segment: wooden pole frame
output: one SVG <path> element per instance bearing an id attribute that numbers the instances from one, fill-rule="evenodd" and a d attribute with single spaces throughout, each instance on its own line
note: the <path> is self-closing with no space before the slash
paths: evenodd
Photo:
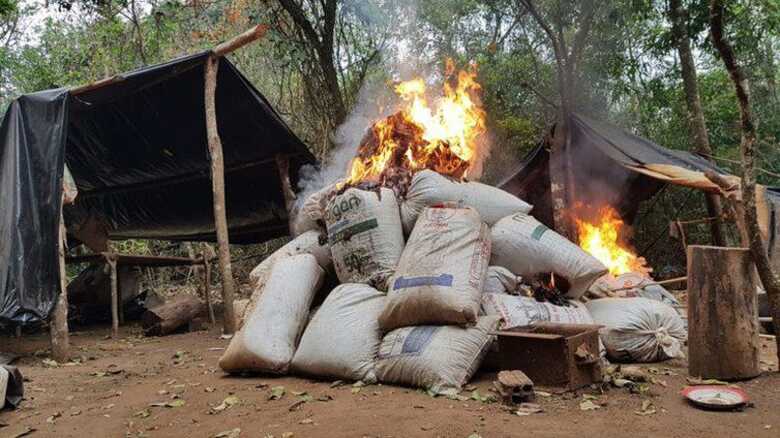
<path id="1" fill-rule="evenodd" d="M 59 286 L 60 290 L 59 295 L 50 322 L 50 331 L 52 354 L 53 359 L 60 362 L 65 362 L 69 360 L 70 350 L 68 320 L 68 308 L 67 285 L 65 261 L 66 230 L 61 206 L 59 214 L 58 245 L 58 258 L 60 278 Z M 21 335 L 21 330 L 17 330 L 17 335 Z"/>
<path id="2" fill-rule="evenodd" d="M 111 314 L 112 320 L 111 337 L 115 339 L 118 338 L 119 316 L 119 301 L 118 286 L 117 263 L 116 257 L 112 254 L 106 254 L 106 261 L 110 269 L 111 291 Z"/>
<path id="3" fill-rule="evenodd" d="M 224 308 L 223 323 L 225 333 L 230 334 L 235 332 L 237 328 L 233 303 L 233 297 L 235 288 L 230 257 L 228 227 L 226 207 L 224 164 L 222 143 L 219 134 L 216 113 L 216 97 L 217 77 L 220 58 L 235 50 L 264 36 L 268 29 L 267 25 L 260 24 L 235 37 L 215 47 L 205 63 L 204 70 L 204 105 L 209 155 L 211 163 L 211 170 L 215 227 L 218 245 L 218 255 L 220 270 L 222 277 L 222 295 Z"/>

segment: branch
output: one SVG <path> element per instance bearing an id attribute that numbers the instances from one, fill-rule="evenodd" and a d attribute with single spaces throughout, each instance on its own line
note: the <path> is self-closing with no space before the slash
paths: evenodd
<path id="1" fill-rule="evenodd" d="M 297 4 L 292 0 L 278 0 L 283 9 L 290 15 L 295 23 L 304 33 L 306 37 L 314 47 L 319 47 L 322 43 L 317 33 L 309 20 L 307 19 L 301 6 Z"/>
<path id="2" fill-rule="evenodd" d="M 263 37 L 267 33 L 269 26 L 265 24 L 258 24 L 241 34 L 231 39 L 216 46 L 212 51 L 218 57 L 223 56 L 254 41 Z"/>

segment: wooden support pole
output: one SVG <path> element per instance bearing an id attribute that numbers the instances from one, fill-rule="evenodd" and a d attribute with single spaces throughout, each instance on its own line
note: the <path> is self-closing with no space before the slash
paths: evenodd
<path id="1" fill-rule="evenodd" d="M 693 376 L 726 380 L 735 380 L 751 378 L 760 374 L 760 353 L 759 330 L 756 299 L 755 268 L 748 249 L 690 245 L 687 252 L 688 288 L 689 360 L 689 373 Z"/>
<path id="2" fill-rule="evenodd" d="M 210 258 L 208 254 L 204 251 L 202 254 L 203 266 L 203 297 L 207 307 L 208 312 L 209 320 L 212 325 L 216 323 L 215 315 L 211 301 L 210 296 L 211 273 Z"/>
<path id="3" fill-rule="evenodd" d="M 58 236 L 58 252 L 60 281 L 59 286 L 60 289 L 57 301 L 51 319 L 50 330 L 52 354 L 54 360 L 62 362 L 68 361 L 70 357 L 68 319 L 68 309 L 67 282 L 65 266 L 65 256 L 66 234 L 62 210 L 60 210 L 60 216 Z"/>
<path id="4" fill-rule="evenodd" d="M 114 339 L 118 338 L 119 316 L 119 305 L 117 273 L 117 266 L 115 254 L 108 254 L 105 258 L 110 269 L 111 289 L 111 308 L 112 322 L 111 335 Z"/>
<path id="5" fill-rule="evenodd" d="M 236 329 L 233 301 L 234 289 L 234 282 L 230 257 L 224 178 L 223 150 L 217 124 L 215 102 L 217 75 L 220 58 L 216 57 L 209 57 L 205 64 L 205 111 L 209 153 L 211 160 L 211 169 L 213 196 L 213 203 L 218 249 L 219 264 L 222 277 L 222 292 L 224 312 L 223 318 L 224 332 L 228 334 L 234 333 Z"/>
<path id="6" fill-rule="evenodd" d="M 258 24 L 239 35 L 231 39 L 216 46 L 212 51 L 216 57 L 223 56 L 243 46 L 263 37 L 269 28 L 269 26 L 265 24 Z"/>
<path id="7" fill-rule="evenodd" d="M 294 205 L 296 198 L 295 194 L 292 188 L 289 176 L 289 159 L 286 155 L 276 154 L 275 159 L 284 197 L 286 211 L 289 213 Z"/>

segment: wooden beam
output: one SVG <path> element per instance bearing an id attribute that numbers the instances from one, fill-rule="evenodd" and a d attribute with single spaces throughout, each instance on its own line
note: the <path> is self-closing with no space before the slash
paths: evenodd
<path id="1" fill-rule="evenodd" d="M 50 326 L 50 330 L 52 354 L 54 360 L 61 362 L 67 362 L 70 356 L 68 318 L 67 280 L 65 266 L 65 246 L 66 242 L 65 238 L 66 234 L 63 215 L 61 207 L 60 212 L 58 239 L 58 258 L 60 279 L 59 286 L 60 289 L 57 301 L 53 312 Z"/>
<path id="2" fill-rule="evenodd" d="M 269 28 L 269 26 L 265 24 L 258 24 L 241 34 L 231 39 L 216 46 L 212 51 L 216 57 L 221 57 L 256 40 L 261 38 L 265 35 Z"/>
<path id="3" fill-rule="evenodd" d="M 71 89 L 70 92 L 71 95 L 78 95 L 94 90 L 101 88 L 105 86 L 120 82 L 124 80 L 124 77 L 120 75 L 114 75 L 116 76 L 107 77 L 92 83 L 87 84 Z"/>
<path id="4" fill-rule="evenodd" d="M 217 123 L 215 98 L 217 82 L 217 75 L 220 57 L 211 57 L 206 61 L 204 78 L 205 88 L 205 109 L 208 146 L 211 163 L 211 168 L 215 230 L 217 235 L 219 264 L 222 277 L 222 293 L 224 308 L 224 332 L 228 334 L 234 333 L 236 329 L 233 301 L 234 289 L 234 282 L 230 257 L 224 177 L 223 151 Z"/>
<path id="5" fill-rule="evenodd" d="M 110 269 L 111 289 L 111 312 L 112 320 L 111 337 L 115 339 L 118 337 L 119 317 L 119 302 L 118 291 L 117 270 L 116 257 L 112 254 L 110 254 L 105 257 Z"/>

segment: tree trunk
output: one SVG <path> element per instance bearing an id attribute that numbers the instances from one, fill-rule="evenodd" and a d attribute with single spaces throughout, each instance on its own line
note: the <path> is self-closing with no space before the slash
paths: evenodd
<path id="1" fill-rule="evenodd" d="M 691 137 L 695 151 L 706 156 L 709 161 L 713 162 L 713 152 L 709 141 L 707 128 L 701 104 L 697 81 L 697 72 L 690 45 L 690 38 L 687 31 L 688 13 L 683 8 L 680 0 L 670 0 L 669 7 L 669 14 L 672 25 L 672 33 L 679 57 L 688 114 L 688 120 L 691 132 Z M 713 241 L 716 246 L 726 246 L 726 240 L 721 219 L 722 215 L 722 208 L 720 196 L 716 194 L 706 194 L 706 203 L 708 215 L 715 218 L 710 224 L 710 229 Z"/>
<path id="2" fill-rule="evenodd" d="M 748 249 L 690 245 L 687 252 L 689 348 L 689 373 L 693 376 L 726 380 L 735 380 L 751 378 L 760 374 L 760 342 L 755 287 L 755 269 Z"/>
<path id="3" fill-rule="evenodd" d="M 178 296 L 166 303 L 146 311 L 142 317 L 142 327 L 146 336 L 160 336 L 172 333 L 189 322 L 196 317 L 206 312 L 206 305 L 194 296 L 185 294 Z"/>
<path id="4" fill-rule="evenodd" d="M 60 292 L 52 316 L 50 330 L 52 353 L 54 360 L 61 362 L 67 362 L 70 356 L 69 343 L 68 312 L 67 282 L 65 264 L 65 255 L 66 233 L 62 211 L 60 211 L 60 218 L 58 244 L 60 283 L 59 281 Z"/>
<path id="5" fill-rule="evenodd" d="M 219 265 L 222 277 L 222 292 L 224 308 L 224 331 L 229 334 L 235 332 L 235 318 L 233 311 L 234 282 L 230 257 L 225 194 L 223 154 L 221 141 L 218 132 L 215 103 L 215 98 L 217 75 L 220 58 L 214 57 L 209 57 L 205 64 L 205 110 L 209 152 L 211 159 L 211 169 L 215 226 L 218 244 Z"/>
<path id="6" fill-rule="evenodd" d="M 780 334 L 780 281 L 773 271 L 770 262 L 760 231 L 757 218 L 754 163 L 755 157 L 754 144 L 757 137 L 750 104 L 750 95 L 748 81 L 737 62 L 732 46 L 724 37 L 723 22 L 724 7 L 721 0 L 711 0 L 710 7 L 710 28 L 712 41 L 724 63 L 734 85 L 740 109 L 741 128 L 742 132 L 741 141 L 741 156 L 743 171 L 741 184 L 744 222 L 748 232 L 750 252 L 755 263 L 757 271 L 768 297 L 771 308 L 775 333 Z M 780 336 L 776 336 L 777 355 L 780 368 Z"/>

